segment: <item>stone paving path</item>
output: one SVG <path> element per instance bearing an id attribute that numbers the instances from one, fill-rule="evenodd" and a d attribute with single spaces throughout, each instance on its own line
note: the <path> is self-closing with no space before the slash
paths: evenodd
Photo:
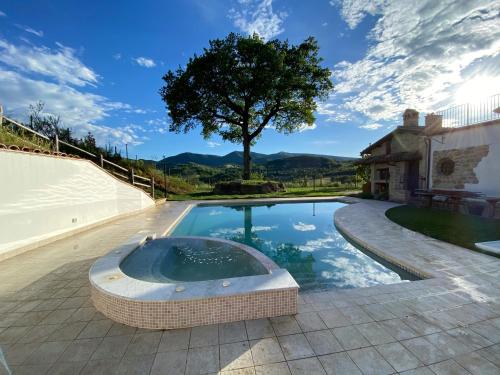
<path id="1" fill-rule="evenodd" d="M 0 263 L 0 345 L 14 374 L 193 374 L 258 375 L 373 374 L 500 374 L 500 260 L 427 238 L 403 229 L 386 219 L 384 213 L 392 204 L 368 201 L 347 206 L 336 211 L 336 224 L 349 236 L 362 243 L 372 251 L 433 277 L 426 280 L 351 290 L 301 294 L 298 315 L 168 331 L 136 329 L 113 322 L 95 310 L 89 299 L 87 270 L 94 260 L 138 232 L 162 232 L 186 208 L 186 203 L 170 203 L 131 218 L 123 219 L 31 251 Z"/>

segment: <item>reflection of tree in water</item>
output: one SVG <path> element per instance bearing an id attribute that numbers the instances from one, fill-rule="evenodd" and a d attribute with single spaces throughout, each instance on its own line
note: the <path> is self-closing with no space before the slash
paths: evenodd
<path id="1" fill-rule="evenodd" d="M 265 240 L 258 237 L 258 232 L 252 231 L 253 224 L 252 221 L 252 206 L 231 206 L 232 209 L 244 212 L 244 229 L 243 233 L 234 235 L 227 239 L 245 244 L 259 250 L 279 265 L 280 267 L 285 268 L 294 276 L 300 278 L 307 278 L 308 283 L 316 280 L 316 275 L 313 269 L 313 265 L 315 260 L 311 253 L 301 251 L 296 245 L 289 243 L 280 243 L 275 247 L 269 246 Z M 264 206 L 271 207 L 273 204 Z"/>

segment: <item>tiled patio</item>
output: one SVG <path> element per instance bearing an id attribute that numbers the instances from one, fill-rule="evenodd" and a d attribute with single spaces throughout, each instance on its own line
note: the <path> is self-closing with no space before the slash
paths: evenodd
<path id="1" fill-rule="evenodd" d="M 94 309 L 88 297 L 87 272 L 94 260 L 138 232 L 163 232 L 185 208 L 186 203 L 172 203 L 130 218 L 123 219 L 51 244 L 0 263 L 0 345 L 13 372 L 17 374 L 201 374 L 218 373 L 235 375 L 252 374 L 406 374 L 500 374 L 500 260 L 442 243 L 405 230 L 387 220 L 383 212 L 392 204 L 379 202 L 365 202 L 345 207 L 337 211 L 336 222 L 348 235 L 365 244 L 373 251 L 434 277 L 423 281 L 343 291 L 301 294 L 298 315 L 169 331 L 151 331 L 124 326 L 107 319 Z"/>

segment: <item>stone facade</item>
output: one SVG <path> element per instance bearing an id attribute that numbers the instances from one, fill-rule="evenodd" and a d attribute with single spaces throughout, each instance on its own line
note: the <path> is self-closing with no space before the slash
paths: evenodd
<path id="1" fill-rule="evenodd" d="M 463 148 L 461 149 L 452 149 L 433 152 L 432 176 L 433 186 L 434 189 L 464 189 L 466 184 L 478 184 L 479 181 L 474 170 L 482 159 L 488 155 L 489 151 L 489 145 L 482 145 L 480 146 Z M 451 160 L 452 164 L 445 169 L 442 164 Z"/>

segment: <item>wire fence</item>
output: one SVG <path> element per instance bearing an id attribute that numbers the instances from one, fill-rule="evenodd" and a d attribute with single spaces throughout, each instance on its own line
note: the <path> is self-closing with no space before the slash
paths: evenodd
<path id="1" fill-rule="evenodd" d="M 456 106 L 440 111 L 436 112 L 436 114 L 442 116 L 442 127 L 459 127 L 481 123 L 500 119 L 500 93 L 473 103 L 469 103 Z"/>

